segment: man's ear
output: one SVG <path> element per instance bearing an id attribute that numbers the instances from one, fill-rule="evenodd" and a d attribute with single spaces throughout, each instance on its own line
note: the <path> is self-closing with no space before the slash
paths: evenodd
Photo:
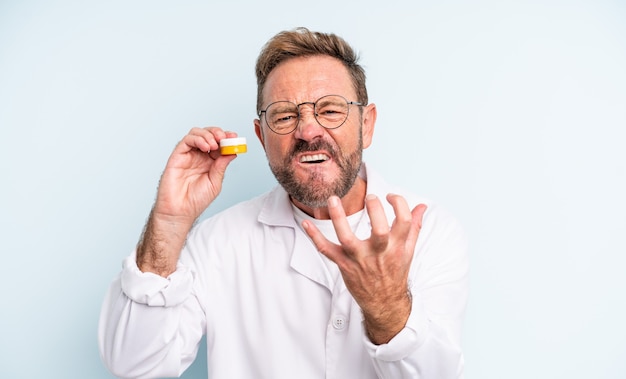
<path id="1" fill-rule="evenodd" d="M 363 147 L 364 149 L 370 146 L 372 141 L 376 120 L 377 116 L 377 112 L 376 105 L 371 103 L 364 107 L 362 118 L 362 129 L 361 131 L 362 135 Z"/>
<path id="2" fill-rule="evenodd" d="M 261 125 L 261 121 L 259 119 L 255 119 L 254 121 L 255 133 L 261 144 L 262 145 L 264 150 L 265 150 L 264 137 L 263 130 Z"/>

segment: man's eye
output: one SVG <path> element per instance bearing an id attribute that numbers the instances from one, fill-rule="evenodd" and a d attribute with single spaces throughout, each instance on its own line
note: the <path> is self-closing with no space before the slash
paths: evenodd
<path id="1" fill-rule="evenodd" d="M 297 119 L 297 114 L 291 113 L 282 113 L 273 115 L 271 119 L 273 123 L 278 124 L 290 123 Z"/>
<path id="2" fill-rule="evenodd" d="M 346 113 L 345 107 L 335 106 L 336 107 L 330 106 L 326 106 L 318 110 L 318 115 L 322 117 L 329 118 L 343 118 Z"/>

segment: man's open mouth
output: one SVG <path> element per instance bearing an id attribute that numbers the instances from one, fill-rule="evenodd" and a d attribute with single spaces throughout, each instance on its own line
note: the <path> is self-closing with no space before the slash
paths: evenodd
<path id="1" fill-rule="evenodd" d="M 329 159 L 329 156 L 325 154 L 314 154 L 312 155 L 302 155 L 300 158 L 300 162 L 303 163 L 313 164 L 316 163 L 321 163 Z"/>

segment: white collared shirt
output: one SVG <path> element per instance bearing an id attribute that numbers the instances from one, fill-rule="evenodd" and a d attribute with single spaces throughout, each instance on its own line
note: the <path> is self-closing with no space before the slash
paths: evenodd
<path id="1" fill-rule="evenodd" d="M 133 254 L 125 260 L 121 274 L 112 284 L 103 305 L 99 327 L 99 343 L 102 359 L 112 372 L 120 377 L 143 378 L 179 376 L 193 361 L 203 334 L 207 334 L 207 355 L 209 378 L 327 379 L 412 378 L 435 379 L 458 378 L 463 377 L 463 355 L 460 347 L 461 329 L 468 293 L 468 264 L 465 235 L 454 218 L 427 201 L 389 187 L 370 170 L 366 170 L 367 190 L 382 199 L 390 192 L 403 194 L 411 207 L 421 203 L 429 205 L 415 251 L 409 278 L 413 301 L 411 314 L 404 329 L 387 344 L 376 346 L 369 341 L 363 329 L 361 312 L 339 275 L 332 271 L 307 236 L 298 225 L 287 193 L 280 186 L 264 195 L 237 205 L 200 223 L 191 231 L 175 272 L 167 278 L 138 271 Z M 356 224 L 356 236 L 365 240 L 371 232 L 367 213 Z M 394 218 L 393 208 L 383 200 L 384 209 L 390 224 Z"/>

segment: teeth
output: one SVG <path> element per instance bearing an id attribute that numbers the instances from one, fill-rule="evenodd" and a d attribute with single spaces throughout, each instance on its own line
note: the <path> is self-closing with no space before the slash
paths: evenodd
<path id="1" fill-rule="evenodd" d="M 316 154 L 314 155 L 303 155 L 300 160 L 300 162 L 304 162 L 321 161 L 325 161 L 329 159 L 329 158 L 327 155 L 323 154 Z"/>

